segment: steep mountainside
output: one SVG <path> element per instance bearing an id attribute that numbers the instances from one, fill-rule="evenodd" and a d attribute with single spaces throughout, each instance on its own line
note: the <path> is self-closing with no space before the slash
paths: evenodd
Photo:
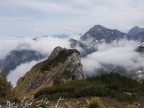
<path id="1" fill-rule="evenodd" d="M 140 32 L 140 33 L 134 36 L 133 37 L 134 40 L 137 40 L 141 42 L 144 42 L 144 32 Z"/>
<path id="2" fill-rule="evenodd" d="M 144 28 L 141 28 L 137 26 L 133 27 L 133 28 L 129 30 L 128 35 L 133 36 L 137 35 L 142 32 L 144 32 Z"/>
<path id="3" fill-rule="evenodd" d="M 84 78 L 82 66 L 80 57 L 80 53 L 77 50 L 73 49 L 67 49 L 59 47 L 56 47 L 51 54 L 48 59 L 36 65 L 28 72 L 21 78 L 19 80 L 16 89 L 15 87 L 16 95 L 19 97 L 23 97 L 24 95 L 30 97 L 32 96 L 38 91 L 45 87 L 52 86 L 54 82 L 55 83 L 65 83 L 75 79 L 79 80 Z"/>
<path id="4" fill-rule="evenodd" d="M 15 50 L 11 51 L 3 60 L 0 60 L 0 70 L 1 70 L 3 74 L 8 75 L 11 69 L 12 70 L 13 70 L 18 66 L 23 63 L 29 62 L 35 60 L 37 60 L 35 61 L 41 60 L 41 59 L 46 57 L 46 55 L 43 55 L 39 52 L 32 50 Z"/>
<path id="5" fill-rule="evenodd" d="M 104 41 L 108 43 L 109 43 L 114 40 L 117 40 L 127 37 L 127 34 L 121 32 L 115 29 L 111 30 L 113 29 L 108 29 L 100 25 L 96 25 L 92 28 L 81 37 L 81 40 L 86 41 L 90 39 L 92 39 L 94 41 Z"/>

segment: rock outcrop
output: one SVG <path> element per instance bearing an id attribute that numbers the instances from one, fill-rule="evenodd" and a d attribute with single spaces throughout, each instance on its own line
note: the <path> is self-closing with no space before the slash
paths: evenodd
<path id="1" fill-rule="evenodd" d="M 69 49 L 58 47 L 56 47 L 52 52 L 48 59 L 36 65 L 28 72 L 21 78 L 18 81 L 17 85 L 15 89 L 16 92 L 18 97 L 26 96 L 29 97 L 33 96 L 35 93 L 42 89 L 42 88 L 51 86 L 55 83 L 66 83 L 72 80 L 80 80 L 84 78 L 84 76 L 81 61 L 80 57 L 80 53 L 75 49 Z"/>

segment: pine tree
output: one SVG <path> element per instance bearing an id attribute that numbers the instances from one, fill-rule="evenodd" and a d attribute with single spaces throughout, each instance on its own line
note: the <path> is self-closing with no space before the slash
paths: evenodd
<path id="1" fill-rule="evenodd" d="M 11 93 L 12 87 L 11 83 L 7 81 L 7 80 L 6 76 L 5 76 L 0 73 L 0 99 L 8 97 L 9 94 Z"/>

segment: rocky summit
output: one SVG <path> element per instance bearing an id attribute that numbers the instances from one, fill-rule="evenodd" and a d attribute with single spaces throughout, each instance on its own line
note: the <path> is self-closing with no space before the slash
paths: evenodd
<path id="1" fill-rule="evenodd" d="M 88 39 L 92 39 L 91 40 L 100 42 L 101 41 L 106 41 L 104 42 L 109 43 L 115 40 L 123 39 L 123 38 L 127 37 L 127 34 L 121 32 L 115 29 L 109 29 L 104 27 L 100 25 L 96 25 L 93 27 L 81 37 L 81 41 L 82 39 L 83 41 L 86 40 L 87 42 Z"/>
<path id="2" fill-rule="evenodd" d="M 46 87 L 50 87 L 55 83 L 66 83 L 71 81 L 72 80 L 79 80 L 84 79 L 84 76 L 81 61 L 80 57 L 80 53 L 75 49 L 69 49 L 58 47 L 56 47 L 52 52 L 48 59 L 42 62 L 37 64 L 28 72 L 22 77 L 19 79 L 17 85 L 15 89 L 16 94 L 19 98 L 24 96 L 31 97 L 37 92 L 42 89 Z"/>

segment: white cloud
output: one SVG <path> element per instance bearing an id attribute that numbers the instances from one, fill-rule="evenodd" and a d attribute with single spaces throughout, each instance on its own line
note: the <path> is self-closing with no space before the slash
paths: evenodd
<path id="1" fill-rule="evenodd" d="M 32 39 L 28 39 L 24 42 L 30 45 L 30 47 L 28 46 L 29 47 L 25 46 L 27 47 L 24 46 L 24 49 L 32 49 L 38 51 L 42 53 L 45 53 L 50 54 L 53 49 L 58 46 L 69 48 L 70 48 L 69 42 L 67 38 L 66 39 L 62 39 L 50 37 L 44 37 L 46 38 L 41 37 L 37 39 L 39 40 L 37 41 L 33 41 Z"/>
<path id="2" fill-rule="evenodd" d="M 27 37 L 28 38 L 1 38 L 0 47 L 1 45 L 0 50 L 0 59 L 2 59 L 7 55 L 8 55 L 9 52 L 15 49 L 16 50 L 23 50 L 21 49 L 32 50 L 38 51 L 42 54 L 46 54 L 49 55 L 53 50 L 55 47 L 59 46 L 67 48 L 70 48 L 69 42 L 69 38 L 63 39 L 55 38 L 51 37 L 47 36 L 49 37 L 38 37 L 38 41 L 36 41 L 32 39 Z M 33 66 L 39 62 L 41 61 L 39 61 L 32 61 L 27 63 L 21 64 L 22 65 L 16 67 L 16 69 L 9 72 L 10 74 L 8 76 L 8 80 L 12 82 L 13 86 L 17 86 L 16 85 L 17 80 L 21 77 L 33 67 L 31 66 Z M 40 60 L 42 61 L 44 60 Z"/>
<path id="3" fill-rule="evenodd" d="M 82 57 L 82 62 L 85 74 L 94 74 L 95 70 L 101 68 L 102 66 L 102 64 L 110 64 L 116 66 L 122 66 L 132 70 L 133 69 L 137 69 L 141 67 L 144 67 L 144 59 L 139 53 L 135 52 L 136 47 L 138 46 L 139 42 L 135 41 L 122 40 L 118 42 L 116 41 L 114 41 L 110 44 L 103 43 L 98 45 L 98 51 L 88 55 L 87 57 L 83 58 Z M 35 41 L 30 38 L 21 38 L 1 39 L 2 43 L 1 44 L 0 42 L 1 47 L 3 43 L 3 45 L 5 48 L 0 47 L 0 51 L 1 53 L 0 58 L 1 58 L 5 57 L 3 56 L 8 54 L 8 52 L 16 48 L 20 50 L 20 49 L 35 50 L 41 52 L 42 54 L 46 54 L 48 55 L 52 52 L 55 47 L 59 46 L 63 47 L 70 48 L 69 43 L 69 38 L 74 38 L 78 40 L 79 40 L 80 36 L 78 35 L 73 35 L 68 38 L 62 39 L 61 39 L 50 37 L 38 37 L 38 41 Z M 11 82 L 15 85 L 17 79 L 21 76 L 25 74 L 33 65 L 37 63 L 38 62 L 32 62 L 28 63 L 22 64 L 15 69 L 16 70 L 11 71 L 8 77 L 9 81 L 13 81 Z M 82 52 L 83 50 L 78 46 L 76 48 Z M 14 76 L 16 76 L 16 79 L 14 79 Z"/>
<path id="4" fill-rule="evenodd" d="M 82 61 L 85 73 L 88 74 L 92 74 L 96 72 L 95 70 L 99 69 L 103 67 L 102 64 L 109 64 L 115 66 L 121 66 L 127 68 L 125 69 L 130 69 L 132 70 L 137 69 L 141 67 L 144 67 L 143 59 L 144 61 L 144 59 L 139 53 L 135 52 L 135 50 L 138 44 L 138 42 L 134 41 L 120 40 L 122 41 L 112 43 L 110 44 L 100 44 L 99 47 L 98 51 L 93 53 L 89 55 L 85 58 L 82 59 Z"/>
<path id="5" fill-rule="evenodd" d="M 3 59 L 10 51 L 14 49 L 20 44 L 25 40 L 23 40 L 16 38 L 0 38 L 0 53 L 1 51 L 0 55 L 0 59 Z"/>
<path id="6" fill-rule="evenodd" d="M 0 58 L 2 59 L 7 55 L 8 55 L 9 52 L 13 50 L 20 50 L 24 49 L 29 50 L 34 50 L 40 52 L 41 54 L 45 54 L 49 55 L 53 50 L 55 47 L 60 46 L 64 48 L 70 48 L 70 43 L 69 41 L 70 37 L 77 39 L 81 37 L 78 35 L 73 35 L 67 38 L 62 39 L 58 38 L 54 38 L 49 36 L 45 37 L 36 37 L 37 39 L 37 41 L 33 40 L 34 39 L 27 37 L 19 38 L 13 37 L 15 38 L 1 38 L 0 46 L 4 46 L 2 47 L 0 47 Z M 12 81 L 11 82 L 15 88 L 17 80 L 21 77 L 33 67 L 31 66 L 33 66 L 39 62 L 40 61 L 30 61 L 32 62 L 24 63 L 16 67 L 17 68 L 9 72 L 10 74 L 6 77 L 8 77 L 8 81 Z M 41 61 L 43 61 L 42 59 Z"/>
<path id="7" fill-rule="evenodd" d="M 27 72 L 36 64 L 39 62 L 35 61 L 30 61 L 32 62 L 22 64 L 19 66 L 14 70 L 10 71 L 10 73 L 7 77 L 9 82 L 10 81 L 12 82 L 10 83 L 14 86 L 12 87 L 15 87 L 19 78 L 24 76 L 26 73 Z"/>
<path id="8" fill-rule="evenodd" d="M 54 2 L 47 2 L 35 0 L 5 0 L 7 1 L 2 1 L 4 2 L 0 3 L 6 6 L 17 8 L 29 8 L 38 10 L 42 11 L 46 11 L 54 13 L 73 13 L 75 11 L 79 11 L 78 9 L 74 8 L 69 5 L 63 4 L 65 5 Z"/>
<path id="9" fill-rule="evenodd" d="M 55 38 L 51 37 L 47 36 L 49 37 L 40 37 L 39 36 L 38 41 L 34 41 L 33 39 L 28 37 L 18 38 L 0 38 L 0 42 L 1 40 L 0 44 L 1 48 L 0 46 L 0 59 L 3 59 L 7 54 L 8 56 L 9 52 L 15 49 L 19 49 L 20 51 L 20 49 L 35 50 L 41 52 L 41 53 L 49 55 L 54 48 L 58 46 L 69 48 L 70 48 L 69 42 L 69 38 L 63 39 Z"/>
<path id="10" fill-rule="evenodd" d="M 45 33 L 46 34 L 63 33 L 67 32 L 72 33 L 86 32 L 86 30 L 96 24 L 101 24 L 107 27 L 120 29 L 121 30 L 125 32 L 126 32 L 132 27 L 136 25 L 138 25 L 144 27 L 144 21 L 143 23 L 144 16 L 143 11 L 144 13 L 144 1 L 142 0 L 137 1 L 133 0 L 60 0 L 62 1 L 54 0 L 43 0 L 45 1 L 39 0 L 2 0 L 0 3 L 0 13 L 1 11 L 0 17 L 4 18 L 6 19 L 0 19 L 0 36 L 15 35 L 33 35 L 31 36 L 37 35 L 35 34 L 40 35 L 45 34 L 43 33 L 38 33 L 44 29 Z M 65 26 L 69 26 L 71 30 L 68 31 L 64 29 L 61 28 Z M 36 31 L 34 30 L 37 29 Z"/>

